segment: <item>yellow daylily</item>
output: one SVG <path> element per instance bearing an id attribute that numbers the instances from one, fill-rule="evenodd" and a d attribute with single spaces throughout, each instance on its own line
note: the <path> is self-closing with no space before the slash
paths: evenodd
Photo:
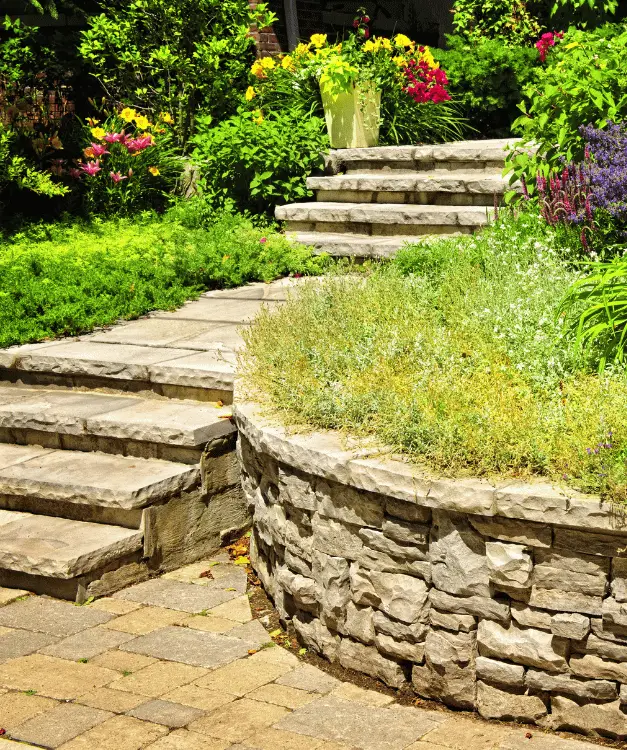
<path id="1" fill-rule="evenodd" d="M 293 70 L 295 66 L 294 67 L 294 62 L 292 57 L 291 55 L 287 55 L 282 59 L 281 64 L 282 68 L 286 70 Z"/>
<path id="2" fill-rule="evenodd" d="M 171 114 L 167 112 L 163 112 L 160 114 L 160 118 L 164 123 L 169 124 L 173 124 L 174 120 Z"/>
<path id="3" fill-rule="evenodd" d="M 315 34 L 311 36 L 311 43 L 318 49 L 322 47 L 326 44 L 327 40 L 327 34 Z"/>
<path id="4" fill-rule="evenodd" d="M 397 34 L 394 39 L 396 46 L 403 47 L 410 47 L 412 42 L 410 38 L 403 34 Z"/>
<path id="5" fill-rule="evenodd" d="M 256 110 L 252 113 L 253 115 L 253 121 L 256 125 L 260 125 L 264 120 L 263 114 L 260 110 Z"/>
<path id="6" fill-rule="evenodd" d="M 369 52 L 375 51 L 376 48 L 373 40 L 369 39 L 365 43 L 363 47 L 364 51 Z"/>
<path id="7" fill-rule="evenodd" d="M 100 120 L 94 118 L 88 117 L 87 119 L 87 123 L 92 127 L 94 127 L 100 124 Z"/>
<path id="8" fill-rule="evenodd" d="M 102 140 L 105 136 L 106 132 L 103 128 L 99 127 L 93 127 L 95 128 L 91 128 L 91 133 L 94 138 L 98 140 Z"/>
<path id="9" fill-rule="evenodd" d="M 152 125 L 146 116 L 142 115 L 136 115 L 133 119 L 138 128 L 145 130 L 147 128 L 152 127 Z"/>
<path id="10" fill-rule="evenodd" d="M 154 176 L 158 176 L 160 175 L 160 171 L 156 166 L 152 166 L 148 168 L 148 171 Z"/>
<path id="11" fill-rule="evenodd" d="M 256 93 L 254 87 L 250 86 L 246 89 L 245 97 L 247 101 L 251 101 L 256 95 Z"/>
<path id="12" fill-rule="evenodd" d="M 310 51 L 310 44 L 300 43 L 297 46 L 294 51 L 294 55 L 299 56 L 301 56 L 309 53 Z"/>
<path id="13" fill-rule="evenodd" d="M 137 115 L 134 109 L 126 107 L 120 112 L 120 118 L 127 122 L 131 122 Z"/>

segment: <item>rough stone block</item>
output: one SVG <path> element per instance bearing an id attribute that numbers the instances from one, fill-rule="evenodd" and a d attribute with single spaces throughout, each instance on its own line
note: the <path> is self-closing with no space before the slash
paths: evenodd
<path id="1" fill-rule="evenodd" d="M 611 630 L 614 634 L 627 636 L 627 603 L 621 603 L 612 598 L 608 598 L 603 601 L 602 608 L 602 616 L 603 626 Z"/>
<path id="2" fill-rule="evenodd" d="M 277 582 L 282 587 L 293 597 L 299 608 L 309 612 L 316 613 L 318 609 L 316 586 L 314 579 L 305 577 L 301 575 L 292 573 L 287 567 L 278 568 L 277 575 Z"/>
<path id="3" fill-rule="evenodd" d="M 358 607 L 353 602 L 349 602 L 346 613 L 345 629 L 346 633 L 356 640 L 368 645 L 373 645 L 375 637 L 375 631 L 373 619 L 374 610 L 370 607 Z"/>
<path id="4" fill-rule="evenodd" d="M 567 642 L 543 631 L 530 629 L 522 629 L 512 624 L 507 629 L 495 622 L 484 620 L 479 622 L 478 631 L 478 644 L 481 655 L 499 659 L 507 659 L 516 663 L 539 668 L 551 672 L 565 672 L 568 668 L 566 660 Z"/>
<path id="5" fill-rule="evenodd" d="M 331 661 L 337 660 L 340 643 L 340 637 L 332 632 L 318 619 L 309 617 L 304 613 L 296 613 L 292 621 L 299 640 L 306 646 L 323 655 Z"/>
<path id="6" fill-rule="evenodd" d="M 425 649 L 424 644 L 413 643 L 401 640 L 397 640 L 390 636 L 382 634 L 377 634 L 375 641 L 375 645 L 380 652 L 393 658 L 418 664 L 421 664 L 424 660 L 424 655 Z"/>
<path id="7" fill-rule="evenodd" d="M 491 598 L 478 596 L 466 597 L 456 597 L 434 588 L 430 590 L 429 597 L 432 606 L 441 611 L 458 614 L 472 615 L 478 617 L 505 623 L 510 621 L 510 609 L 509 605 Z"/>
<path id="8" fill-rule="evenodd" d="M 551 632 L 556 636 L 577 640 L 581 640 L 585 638 L 590 630 L 590 618 L 577 613 L 557 613 L 551 617 Z"/>
<path id="9" fill-rule="evenodd" d="M 533 582 L 536 587 L 547 589 L 566 589 L 570 592 L 575 592 L 591 596 L 604 597 L 607 587 L 607 576 L 602 573 L 595 573 L 591 574 L 571 571 L 566 572 L 563 568 L 556 568 L 543 564 L 536 564 L 533 573 Z"/>
<path id="10" fill-rule="evenodd" d="M 428 624 L 420 622 L 409 625 L 389 617 L 379 611 L 375 611 L 373 617 L 374 627 L 377 633 L 382 633 L 391 637 L 397 640 L 407 641 L 411 643 L 417 643 L 424 642 L 429 628 Z"/>
<path id="11" fill-rule="evenodd" d="M 421 696 L 444 701 L 448 705 L 460 708 L 474 708 L 475 698 L 474 634 L 453 634 L 446 631 L 431 631 L 427 636 L 425 644 L 425 666 L 414 666 L 412 673 L 412 681 L 416 692 Z"/>
<path id="12" fill-rule="evenodd" d="M 422 580 L 402 574 L 384 573 L 373 571 L 368 574 L 373 587 L 381 603 L 377 607 L 386 614 L 407 624 L 411 624 L 421 621 L 425 621 L 428 616 L 429 605 L 428 596 L 428 588 Z"/>
<path id="13" fill-rule="evenodd" d="M 431 519 L 431 509 L 420 505 L 407 502 L 393 498 L 387 496 L 385 509 L 387 514 L 396 518 L 400 518 L 404 521 L 412 523 L 429 523 Z"/>
<path id="14" fill-rule="evenodd" d="M 536 586 L 532 586 L 531 594 L 529 598 L 529 604 L 536 607 L 548 609 L 553 611 L 574 612 L 597 616 L 602 614 L 602 597 L 586 595 L 581 593 L 554 589 L 540 588 Z"/>
<path id="15" fill-rule="evenodd" d="M 316 494 L 318 498 L 320 515 L 337 520 L 350 525 L 367 526 L 381 528 L 383 520 L 384 511 L 383 498 L 372 493 L 360 491 L 347 486 L 332 482 L 327 482 L 321 479 L 316 482 Z"/>
<path id="16" fill-rule="evenodd" d="M 485 683 L 477 682 L 477 708 L 479 713 L 483 718 L 530 723 L 535 723 L 547 716 L 547 709 L 543 701 L 538 697 L 503 691 Z"/>
<path id="17" fill-rule="evenodd" d="M 555 547 L 571 551 L 576 551 L 584 553 L 588 556 L 595 555 L 606 557 L 627 557 L 627 536 L 623 534 L 615 534 L 591 533 L 591 531 L 557 527 L 555 531 Z"/>
<path id="18" fill-rule="evenodd" d="M 375 589 L 370 577 L 370 571 L 363 569 L 359 564 L 352 564 L 350 568 L 350 585 L 352 598 L 355 603 L 364 606 L 368 606 L 379 607 L 381 600 Z"/>
<path id="19" fill-rule="evenodd" d="M 431 584 L 431 564 L 427 561 L 406 559 L 395 557 L 383 552 L 374 550 L 365 546 L 357 558 L 357 560 L 362 568 L 384 572 L 403 573 L 421 578 Z"/>
<path id="20" fill-rule="evenodd" d="M 313 557 L 313 574 L 316 584 L 316 597 L 321 605 L 326 619 L 338 624 L 343 623 L 346 617 L 346 608 L 350 600 L 349 562 L 343 558 L 329 556 L 314 550 Z"/>
<path id="21" fill-rule="evenodd" d="M 360 530 L 359 535 L 363 542 L 371 549 L 396 558 L 400 560 L 407 560 L 412 561 L 416 560 L 423 561 L 427 559 L 426 547 L 406 544 L 402 544 L 386 536 L 383 532 L 377 530 L 366 528 Z"/>
<path id="22" fill-rule="evenodd" d="M 485 657 L 479 656 L 476 659 L 476 672 L 479 679 L 485 682 L 517 688 L 522 688 L 524 685 L 524 677 L 525 671 L 523 666 L 503 662 Z"/>
<path id="23" fill-rule="evenodd" d="M 569 663 L 570 668 L 574 675 L 593 679 L 608 680 L 615 680 L 622 683 L 627 683 L 627 664 L 613 662 L 592 654 L 587 654 L 583 655 L 575 655 L 571 656 Z"/>
<path id="24" fill-rule="evenodd" d="M 391 687 L 399 688 L 407 681 L 404 671 L 399 663 L 380 654 L 375 647 L 369 646 L 344 638 L 341 642 L 339 650 L 339 663 L 346 668 L 365 673 L 380 680 Z"/>
<path id="25" fill-rule="evenodd" d="M 292 571 L 306 577 L 313 577 L 313 573 L 312 564 L 296 554 L 290 549 L 286 547 L 284 554 L 284 561 L 287 567 Z"/>
<path id="26" fill-rule="evenodd" d="M 317 497 L 311 485 L 310 478 L 306 475 L 294 470 L 290 470 L 281 466 L 279 469 L 279 497 L 280 501 L 300 509 L 313 512 L 317 509 Z"/>
<path id="27" fill-rule="evenodd" d="M 440 591 L 459 596 L 490 596 L 489 573 L 486 556 L 485 543 L 481 536 L 475 532 L 464 518 L 434 511 L 434 521 L 429 556 L 433 567 L 432 571 L 433 583 Z"/>
<path id="28" fill-rule="evenodd" d="M 349 560 L 356 560 L 363 548 L 363 543 L 358 534 L 359 528 L 356 526 L 350 527 L 341 522 L 331 518 L 323 517 L 319 513 L 315 513 L 312 518 L 313 540 L 314 548 L 329 555 L 343 557 Z"/>
<path id="29" fill-rule="evenodd" d="M 583 649 L 585 653 L 590 653 L 613 661 L 622 662 L 627 662 L 627 645 L 624 645 L 600 638 L 592 633 L 586 639 Z"/>
<path id="30" fill-rule="evenodd" d="M 428 663 L 446 669 L 453 663 L 463 667 L 474 663 L 476 638 L 476 633 L 459 633 L 455 634 L 444 630 L 430 630 L 425 640 L 425 650 Z"/>
<path id="31" fill-rule="evenodd" d="M 416 524 L 389 518 L 385 518 L 383 522 L 383 533 L 391 539 L 399 543 L 403 544 L 427 547 L 429 541 L 430 527 L 426 525 L 420 525 Z"/>
<path id="32" fill-rule="evenodd" d="M 620 700 L 602 704 L 587 703 L 583 705 L 569 698 L 555 695 L 551 697 L 551 709 L 550 726 L 555 730 L 567 730 L 580 732 L 589 735 L 623 739 L 627 738 L 627 716 L 621 708 Z"/>
<path id="33" fill-rule="evenodd" d="M 615 683 L 605 680 L 580 680 L 565 674 L 555 675 L 536 670 L 528 669 L 525 676 L 525 686 L 534 691 L 563 693 L 583 699 L 592 700 L 614 700 L 618 697 Z"/>
<path id="34" fill-rule="evenodd" d="M 512 601 L 511 608 L 511 613 L 512 617 L 518 624 L 523 626 L 537 629 L 551 631 L 551 614 L 542 610 L 533 608 L 522 602 Z"/>
<path id="35" fill-rule="evenodd" d="M 441 612 L 431 607 L 429 615 L 429 620 L 432 627 L 442 628 L 456 632 L 469 632 L 477 629 L 477 622 L 476 618 L 470 615 L 458 614 Z"/>
<path id="36" fill-rule="evenodd" d="M 469 521 L 476 530 L 484 536 L 508 542 L 518 543 L 526 546 L 542 548 L 552 547 L 552 528 L 547 525 L 499 517 L 494 518 L 470 516 Z"/>
<path id="37" fill-rule="evenodd" d="M 524 546 L 516 544 L 508 544 L 501 542 L 487 542 L 485 546 L 490 579 L 494 584 L 516 589 L 525 589 L 530 587 L 533 564 L 530 554 Z"/>

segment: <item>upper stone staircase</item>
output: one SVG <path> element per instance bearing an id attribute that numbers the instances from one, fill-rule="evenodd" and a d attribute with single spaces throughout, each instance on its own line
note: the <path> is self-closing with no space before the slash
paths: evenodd
<path id="1" fill-rule="evenodd" d="M 499 140 L 465 141 L 432 146 L 409 146 L 332 150 L 327 160 L 327 176 L 309 178 L 306 185 L 316 193 L 316 201 L 277 206 L 276 218 L 286 222 L 286 229 L 296 240 L 334 256 L 373 257 L 390 257 L 404 244 L 419 241 L 431 236 L 470 234 L 485 226 L 493 216 L 495 203 L 499 203 L 509 186 L 502 174 L 507 151 L 516 141 L 512 139 Z"/>
<path id="2" fill-rule="evenodd" d="M 263 303 L 274 306 L 285 299 L 287 280 L 268 285 L 254 284 L 235 290 L 211 292 L 173 312 L 161 312 L 90 335 L 0 350 L 0 584 L 80 601 L 109 592 L 208 555 L 247 524 L 247 508 L 241 494 L 235 450 L 236 428 L 230 420 L 236 352 L 241 343 L 238 329 L 249 321 Z"/>

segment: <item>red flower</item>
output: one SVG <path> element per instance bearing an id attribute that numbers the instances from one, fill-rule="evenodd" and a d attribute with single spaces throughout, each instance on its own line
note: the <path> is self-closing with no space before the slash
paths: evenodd
<path id="1" fill-rule="evenodd" d="M 100 157 L 110 153 L 103 144 L 91 143 L 91 150 L 95 157 Z"/>
<path id="2" fill-rule="evenodd" d="M 109 133 L 105 136 L 103 140 L 107 143 L 111 144 L 114 143 L 123 143 L 126 139 L 126 135 L 123 131 L 119 133 Z"/>
<path id="3" fill-rule="evenodd" d="M 87 163 L 80 163 L 79 166 L 81 170 L 89 176 L 92 177 L 99 173 L 101 170 L 99 159 L 95 161 L 91 161 Z"/>
<path id="4" fill-rule="evenodd" d="M 110 178 L 111 178 L 113 182 L 117 184 L 123 180 L 128 179 L 125 175 L 124 177 L 120 172 L 115 172 L 111 171 L 110 174 Z"/>

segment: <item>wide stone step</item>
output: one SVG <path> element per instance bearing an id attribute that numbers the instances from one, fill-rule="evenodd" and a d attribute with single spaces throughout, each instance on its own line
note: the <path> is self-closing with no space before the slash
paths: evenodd
<path id="1" fill-rule="evenodd" d="M 192 489 L 200 484 L 200 467 L 151 459 L 134 458 L 100 453 L 54 450 L 33 446 L 0 444 L 0 508 L 56 516 L 75 520 L 117 524 L 125 527 L 138 529 L 141 525 L 142 511 L 147 506 L 165 503 L 170 499 Z"/>
<path id="2" fill-rule="evenodd" d="M 381 259 L 393 257 L 402 246 L 418 243 L 422 243 L 444 238 L 456 236 L 455 233 L 435 235 L 402 236 L 402 235 L 386 237 L 386 236 L 375 237 L 367 235 L 353 235 L 346 233 L 299 232 L 291 235 L 294 240 L 305 245 L 313 247 L 318 253 L 325 253 L 334 257 L 344 257 Z"/>
<path id="3" fill-rule="evenodd" d="M 111 338 L 105 342 L 92 337 L 81 340 L 66 340 L 16 347 L 0 351 L 0 378 L 11 381 L 19 381 L 31 384 L 55 384 L 83 387 L 109 387 L 136 392 L 149 391 L 175 398 L 192 398 L 198 400 L 231 402 L 236 358 L 235 353 L 225 348 L 201 351 L 196 348 L 185 348 L 183 342 L 176 348 L 118 343 L 113 332 Z M 149 319 L 152 326 L 159 325 L 158 319 Z M 185 321 L 179 321 L 179 329 L 185 329 Z M 161 329 L 173 328 L 164 321 Z M 130 333 L 133 323 L 123 327 Z"/>
<path id="4" fill-rule="evenodd" d="M 12 385 L 0 386 L 0 443 L 37 445 L 49 448 L 83 451 L 94 451 L 146 458 L 154 458 L 190 464 L 197 463 L 206 444 L 214 439 L 235 434 L 235 429 L 230 419 L 231 411 L 228 407 L 172 399 L 148 398 L 123 394 L 110 395 L 96 391 L 80 391 Z"/>
<path id="5" fill-rule="evenodd" d="M 406 204 L 320 202 L 296 203 L 277 207 L 275 214 L 278 220 L 287 221 L 287 231 L 345 233 L 379 236 L 388 236 L 392 235 L 413 236 L 421 234 L 439 234 L 457 232 L 469 234 L 488 223 L 494 212 L 492 208 L 481 206 L 456 207 L 433 205 Z"/>
<path id="6" fill-rule="evenodd" d="M 440 171 L 405 173 L 383 173 L 379 174 L 351 172 L 347 174 L 330 177 L 310 177 L 306 185 L 316 192 L 317 201 L 330 202 L 385 203 L 468 206 L 473 205 L 492 206 L 496 195 L 499 200 L 508 188 L 508 181 L 500 173 L 480 172 L 446 172 Z"/>
<path id="7" fill-rule="evenodd" d="M 87 580 L 99 577 L 122 565 L 136 563 L 141 558 L 143 547 L 143 532 L 112 525 L 98 524 L 19 512 L 2 510 L 0 514 L 0 585 L 7 585 L 69 598 L 75 598 L 80 588 Z"/>
<path id="8" fill-rule="evenodd" d="M 358 171 L 356 172 L 388 170 L 409 171 L 441 169 L 442 170 L 479 170 L 503 168 L 508 150 L 518 143 L 518 139 L 492 139 L 494 140 L 463 141 L 425 146 L 397 146 L 351 149 L 332 150 L 327 158 L 327 170 L 332 173 Z"/>

